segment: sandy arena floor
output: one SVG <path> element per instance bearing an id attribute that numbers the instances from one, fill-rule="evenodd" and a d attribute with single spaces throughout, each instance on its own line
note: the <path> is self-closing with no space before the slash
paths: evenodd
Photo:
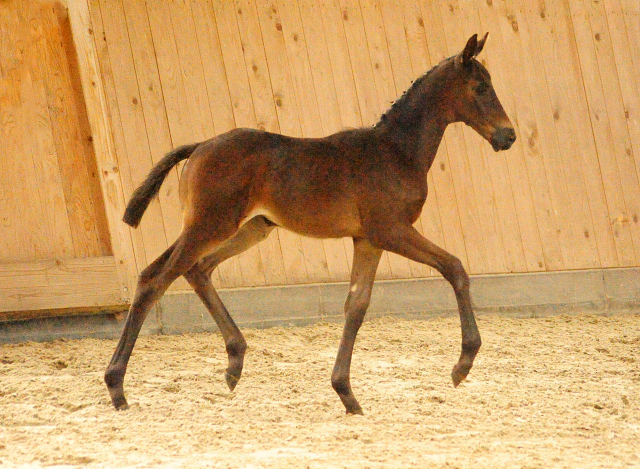
<path id="1" fill-rule="evenodd" d="M 119 413 L 112 409 L 101 377 L 115 345 L 115 341 L 85 340 L 0 346 L 0 468 L 45 467 L 119 468 L 123 467 L 236 468 L 619 468 L 640 467 L 640 315 L 626 314 L 609 317 L 592 315 L 558 316 L 530 319 L 488 315 L 477 318 L 485 342 L 468 380 L 455 390 L 448 375 L 459 354 L 460 331 L 456 317 L 416 321 L 387 318 L 367 320 L 358 337 L 352 369 L 352 383 L 366 416 L 347 416 L 329 381 L 341 329 L 338 323 L 290 329 L 245 330 L 249 346 L 243 378 L 233 394 L 228 392 L 223 377 L 227 357 L 219 334 L 143 337 L 138 342 L 124 383 L 131 409 Z"/>

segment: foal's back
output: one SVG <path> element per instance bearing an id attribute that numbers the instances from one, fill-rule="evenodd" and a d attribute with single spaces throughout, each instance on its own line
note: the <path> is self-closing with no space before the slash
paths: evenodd
<path id="1" fill-rule="evenodd" d="M 360 129 L 348 130 L 322 138 L 296 138 L 253 129 L 236 129 L 203 143 L 190 158 L 181 179 L 181 195 L 186 208 L 185 223 L 193 219 L 208 220 L 211 224 L 233 222 L 238 226 L 258 215 L 263 215 L 273 223 L 304 235 L 322 238 L 355 237 L 363 236 L 360 209 L 368 179 L 384 184 L 391 169 L 377 158 L 384 146 L 373 129 Z M 194 216 L 205 211 L 206 217 Z"/>

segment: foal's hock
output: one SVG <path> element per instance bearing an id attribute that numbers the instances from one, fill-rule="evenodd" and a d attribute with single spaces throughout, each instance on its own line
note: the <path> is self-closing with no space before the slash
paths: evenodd
<path id="1" fill-rule="evenodd" d="M 222 261 L 242 252 L 262 240 L 277 226 L 308 236 L 319 238 L 353 237 L 354 251 L 350 288 L 345 306 L 345 323 L 331 380 L 348 413 L 363 413 L 350 386 L 350 365 L 354 342 L 368 306 L 375 274 L 383 249 L 435 268 L 451 283 L 457 300 L 462 329 L 462 353 L 451 374 L 455 387 L 467 376 L 481 344 L 469 297 L 469 277 L 458 259 L 424 238 L 411 226 L 419 217 L 427 195 L 427 176 L 448 123 L 461 121 L 475 129 L 496 151 L 509 149 L 517 136 L 495 93 L 487 70 L 474 58 L 484 47 L 487 35 L 480 40 L 474 34 L 460 54 L 446 59 L 415 81 L 409 90 L 370 128 L 347 130 L 323 138 L 303 139 L 249 129 L 237 129 L 202 143 L 178 147 L 163 158 L 131 197 L 123 220 L 135 228 L 169 171 L 181 160 L 188 159 L 180 183 L 180 196 L 184 206 L 184 226 L 176 242 L 142 272 L 121 338 L 104 376 L 114 406 L 118 409 L 128 408 L 122 387 L 127 364 L 146 314 L 176 278 L 183 275 L 206 306 L 224 336 L 229 362 L 224 378 L 232 391 L 241 377 L 246 341 L 213 288 L 211 274 Z"/>

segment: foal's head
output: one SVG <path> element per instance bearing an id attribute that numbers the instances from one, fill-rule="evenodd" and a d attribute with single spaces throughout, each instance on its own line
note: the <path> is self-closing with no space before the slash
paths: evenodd
<path id="1" fill-rule="evenodd" d="M 495 151 L 510 149 L 516 138 L 515 131 L 498 98 L 492 85 L 490 75 L 484 66 L 474 58 L 482 51 L 487 38 L 488 32 L 481 40 L 477 40 L 477 35 L 473 35 L 468 41 L 463 51 L 458 55 L 452 58 L 449 64 L 450 80 L 447 93 L 447 100 L 451 107 L 450 112 L 453 121 L 461 121 L 470 126 L 489 142 Z"/>

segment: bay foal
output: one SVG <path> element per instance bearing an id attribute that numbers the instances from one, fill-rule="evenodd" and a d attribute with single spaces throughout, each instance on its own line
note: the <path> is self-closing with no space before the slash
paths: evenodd
<path id="1" fill-rule="evenodd" d="M 119 344 L 106 371 L 105 380 L 115 409 L 128 408 L 122 387 L 127 364 L 146 314 L 174 280 L 183 274 L 214 318 L 224 338 L 229 362 L 225 375 L 229 388 L 233 391 L 242 373 L 246 342 L 213 287 L 210 275 L 223 260 L 242 252 L 266 237 L 277 226 L 314 238 L 353 237 L 354 253 L 350 288 L 345 306 L 345 323 L 331 380 L 348 413 L 363 413 L 350 386 L 350 365 L 355 339 L 368 307 L 375 274 L 383 249 L 435 268 L 451 283 L 457 300 L 462 329 L 462 353 L 451 374 L 455 387 L 467 376 L 481 343 L 470 301 L 469 278 L 459 260 L 420 235 L 412 225 L 418 219 L 427 196 L 427 176 L 448 123 L 462 121 L 477 131 L 496 151 L 509 149 L 517 136 L 494 91 L 487 70 L 474 58 L 484 47 L 487 35 L 480 40 L 474 34 L 460 54 L 443 61 L 423 76 L 386 112 L 374 127 L 343 131 L 324 138 L 302 139 L 249 129 L 237 129 L 202 143 L 178 147 L 163 158 L 153 169 L 127 205 L 124 221 L 135 228 L 169 171 L 180 161 L 189 158 L 180 181 L 180 195 L 184 208 L 183 229 L 176 242 L 142 272 Z"/>

